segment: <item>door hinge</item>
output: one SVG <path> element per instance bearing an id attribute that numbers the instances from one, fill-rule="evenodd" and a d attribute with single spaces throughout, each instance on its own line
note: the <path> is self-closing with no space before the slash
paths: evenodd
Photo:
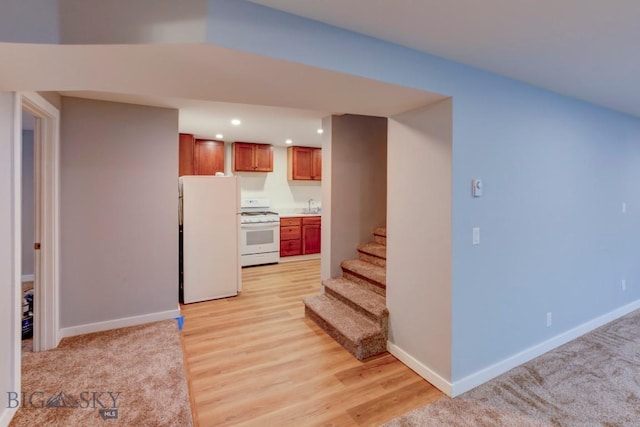
<path id="1" fill-rule="evenodd" d="M 40 250 L 41 248 L 41 244 L 39 243 L 35 243 L 34 246 L 34 250 Z"/>

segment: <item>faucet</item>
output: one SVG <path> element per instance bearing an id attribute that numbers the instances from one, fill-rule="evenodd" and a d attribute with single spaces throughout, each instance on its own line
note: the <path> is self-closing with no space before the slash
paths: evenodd
<path id="1" fill-rule="evenodd" d="M 310 213 L 312 212 L 312 208 L 311 207 L 313 202 L 314 202 L 316 201 L 312 198 L 308 200 L 308 210 L 306 210 Z"/>

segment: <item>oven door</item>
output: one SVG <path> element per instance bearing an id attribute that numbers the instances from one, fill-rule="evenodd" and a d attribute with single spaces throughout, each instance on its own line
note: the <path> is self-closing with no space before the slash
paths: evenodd
<path id="1" fill-rule="evenodd" d="M 279 236 L 280 228 L 279 223 L 250 223 L 246 224 L 241 224 L 241 254 L 246 255 L 273 252 L 279 252 L 280 248 Z"/>

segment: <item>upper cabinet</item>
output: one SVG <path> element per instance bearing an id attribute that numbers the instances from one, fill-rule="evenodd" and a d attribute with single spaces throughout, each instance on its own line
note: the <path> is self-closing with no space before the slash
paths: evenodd
<path id="1" fill-rule="evenodd" d="M 288 180 L 321 180 L 322 172 L 321 148 L 292 146 L 287 148 L 288 172 Z"/>
<path id="2" fill-rule="evenodd" d="M 213 175 L 217 172 L 224 172 L 224 141 L 195 139 L 193 135 L 187 134 L 179 134 L 179 176 L 188 175 Z"/>
<path id="3" fill-rule="evenodd" d="M 188 175 L 194 175 L 194 149 L 195 139 L 193 135 L 189 134 L 179 134 L 179 176 Z"/>
<path id="4" fill-rule="evenodd" d="M 233 172 L 273 172 L 273 145 L 242 142 L 235 142 L 233 145 Z"/>
<path id="5" fill-rule="evenodd" d="M 213 175 L 217 172 L 221 172 L 224 173 L 224 162 L 225 152 L 224 142 L 213 140 L 205 140 L 195 139 L 194 158 L 194 175 Z"/>

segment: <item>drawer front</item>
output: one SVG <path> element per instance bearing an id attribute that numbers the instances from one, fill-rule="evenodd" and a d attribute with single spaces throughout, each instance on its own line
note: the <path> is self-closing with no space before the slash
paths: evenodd
<path id="1" fill-rule="evenodd" d="M 312 217 L 303 217 L 302 220 L 302 224 L 305 225 L 320 225 L 321 223 L 321 217 L 319 216 L 314 216 Z"/>
<path id="2" fill-rule="evenodd" d="M 280 221 L 280 225 L 281 227 L 288 226 L 297 226 L 301 225 L 301 218 L 299 217 L 292 217 L 288 218 L 281 218 Z"/>
<path id="3" fill-rule="evenodd" d="M 282 257 L 298 255 L 302 254 L 301 247 L 301 240 L 289 240 L 287 241 L 281 241 L 280 248 L 280 256 Z"/>
<path id="4" fill-rule="evenodd" d="M 297 239 L 299 240 L 301 237 L 301 227 L 299 226 L 294 226 L 282 227 L 281 225 L 280 232 L 280 239 L 281 241 Z"/>

